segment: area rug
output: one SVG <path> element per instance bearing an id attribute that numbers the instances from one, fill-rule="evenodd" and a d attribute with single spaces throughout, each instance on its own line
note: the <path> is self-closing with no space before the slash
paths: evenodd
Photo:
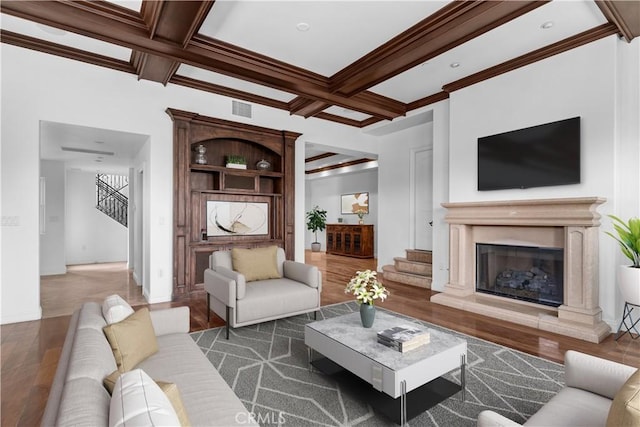
<path id="1" fill-rule="evenodd" d="M 308 353 L 304 341 L 304 325 L 314 320 L 312 313 L 247 327 L 232 329 L 230 339 L 226 340 L 224 327 L 191 333 L 192 337 L 206 356 L 243 402 L 246 407 L 263 426 L 279 425 L 298 426 L 391 426 L 396 424 L 375 411 L 361 396 L 335 377 L 308 370 Z M 417 321 L 427 327 L 445 331 L 466 339 L 468 344 L 465 402 L 462 402 L 460 392 L 411 420 L 409 426 L 475 426 L 478 414 L 484 409 L 491 409 L 519 423 L 524 422 L 563 387 L 563 366 L 552 362 L 425 322 Z M 359 307 L 354 301 L 322 307 L 318 315 L 319 320 L 357 311 Z M 459 369 L 448 374 L 446 378 L 456 383 L 460 382 Z"/>

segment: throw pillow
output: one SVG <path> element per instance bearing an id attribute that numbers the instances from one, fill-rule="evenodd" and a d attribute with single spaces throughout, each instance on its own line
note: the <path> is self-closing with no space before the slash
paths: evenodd
<path id="1" fill-rule="evenodd" d="M 640 425 L 640 369 L 638 369 L 625 383 L 615 396 L 609 411 L 607 420 L 606 427 L 631 427 Z"/>
<path id="2" fill-rule="evenodd" d="M 179 392 L 177 385 L 173 383 L 155 380 L 155 381 L 168 398 L 172 405 L 180 422 L 181 427 L 188 426 L 191 424 L 188 418 L 188 416 Z M 118 378 L 123 374 L 118 369 L 103 379 L 103 383 L 110 395 L 113 395 L 113 389 L 114 391 Z"/>
<path id="3" fill-rule="evenodd" d="M 180 421 L 169 399 L 157 384 L 141 369 L 136 369 L 122 374 L 116 383 L 110 403 L 109 420 L 110 427 L 131 426 L 135 425 L 174 426 L 180 425 Z"/>
<path id="4" fill-rule="evenodd" d="M 131 370 L 139 363 L 158 351 L 158 347 L 155 333 L 151 320 L 148 308 L 145 307 L 139 310 L 124 320 L 120 322 L 105 326 L 103 330 L 112 349 L 119 372 L 126 372 Z"/>
<path id="5" fill-rule="evenodd" d="M 113 392 L 115 385 L 118 379 L 122 374 L 119 370 L 115 370 L 110 374 L 103 379 L 103 384 L 111 396 Z"/>
<path id="6" fill-rule="evenodd" d="M 105 299 L 102 305 L 102 313 L 105 320 L 108 324 L 116 323 L 121 321 L 133 314 L 134 312 L 133 308 L 122 298 L 118 295 L 114 294 Z"/>
<path id="7" fill-rule="evenodd" d="M 270 246 L 270 247 L 250 249 L 244 249 L 232 248 L 232 255 L 233 270 L 244 275 L 246 282 L 261 280 L 281 278 L 280 274 L 277 267 L 277 246 Z"/>
<path id="8" fill-rule="evenodd" d="M 179 420 L 182 427 L 189 426 L 191 425 L 179 391 L 177 385 L 174 383 L 165 382 L 161 381 L 155 381 L 168 398 L 170 401 L 177 415 Z"/>

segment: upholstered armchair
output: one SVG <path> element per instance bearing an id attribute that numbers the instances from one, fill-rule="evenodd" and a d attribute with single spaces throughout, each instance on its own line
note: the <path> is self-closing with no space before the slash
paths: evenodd
<path id="1" fill-rule="evenodd" d="M 285 253 L 283 248 L 273 247 L 250 249 L 235 249 L 215 252 L 210 255 L 210 265 L 204 274 L 209 320 L 210 310 L 226 320 L 226 337 L 229 338 L 229 329 L 316 311 L 320 308 L 322 284 L 321 275 L 317 267 L 285 259 Z"/>

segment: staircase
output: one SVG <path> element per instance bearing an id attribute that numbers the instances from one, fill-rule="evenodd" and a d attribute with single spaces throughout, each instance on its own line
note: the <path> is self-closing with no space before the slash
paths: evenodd
<path id="1" fill-rule="evenodd" d="M 406 258 L 398 257 L 394 258 L 394 265 L 389 265 L 383 266 L 383 279 L 424 288 L 430 289 L 432 281 L 432 252 L 424 250 L 406 249 Z"/>
<path id="2" fill-rule="evenodd" d="M 97 201 L 96 208 L 127 228 L 128 220 L 128 197 L 123 192 L 128 185 L 128 177 L 119 175 L 96 174 L 96 193 Z"/>

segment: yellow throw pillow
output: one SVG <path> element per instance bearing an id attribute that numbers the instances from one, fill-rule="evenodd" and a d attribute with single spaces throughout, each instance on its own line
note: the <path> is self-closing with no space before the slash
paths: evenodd
<path id="1" fill-rule="evenodd" d="M 625 383 L 621 389 L 617 392 L 611 405 L 606 424 L 607 427 L 631 427 L 640 425 L 640 369 L 638 369 Z"/>
<path id="2" fill-rule="evenodd" d="M 113 372 L 103 379 L 103 384 L 108 391 L 110 395 L 113 394 L 113 391 L 118 378 L 119 378 L 122 373 L 118 370 L 113 371 Z"/>
<path id="3" fill-rule="evenodd" d="M 280 274 L 277 267 L 277 246 L 270 246 L 270 247 L 250 249 L 241 249 L 233 248 L 231 252 L 233 266 L 233 270 L 244 275 L 246 282 L 261 280 L 281 278 Z"/>
<path id="4" fill-rule="evenodd" d="M 155 381 L 169 399 L 177 415 L 179 420 L 182 427 L 190 426 L 191 425 L 177 386 L 175 383 L 172 383 L 160 381 Z"/>
<path id="5" fill-rule="evenodd" d="M 158 351 L 158 347 L 154 329 L 151 320 L 148 308 L 144 307 L 120 322 L 105 326 L 103 330 L 111 346 L 118 369 L 122 373 L 129 371 L 139 363 Z"/>

